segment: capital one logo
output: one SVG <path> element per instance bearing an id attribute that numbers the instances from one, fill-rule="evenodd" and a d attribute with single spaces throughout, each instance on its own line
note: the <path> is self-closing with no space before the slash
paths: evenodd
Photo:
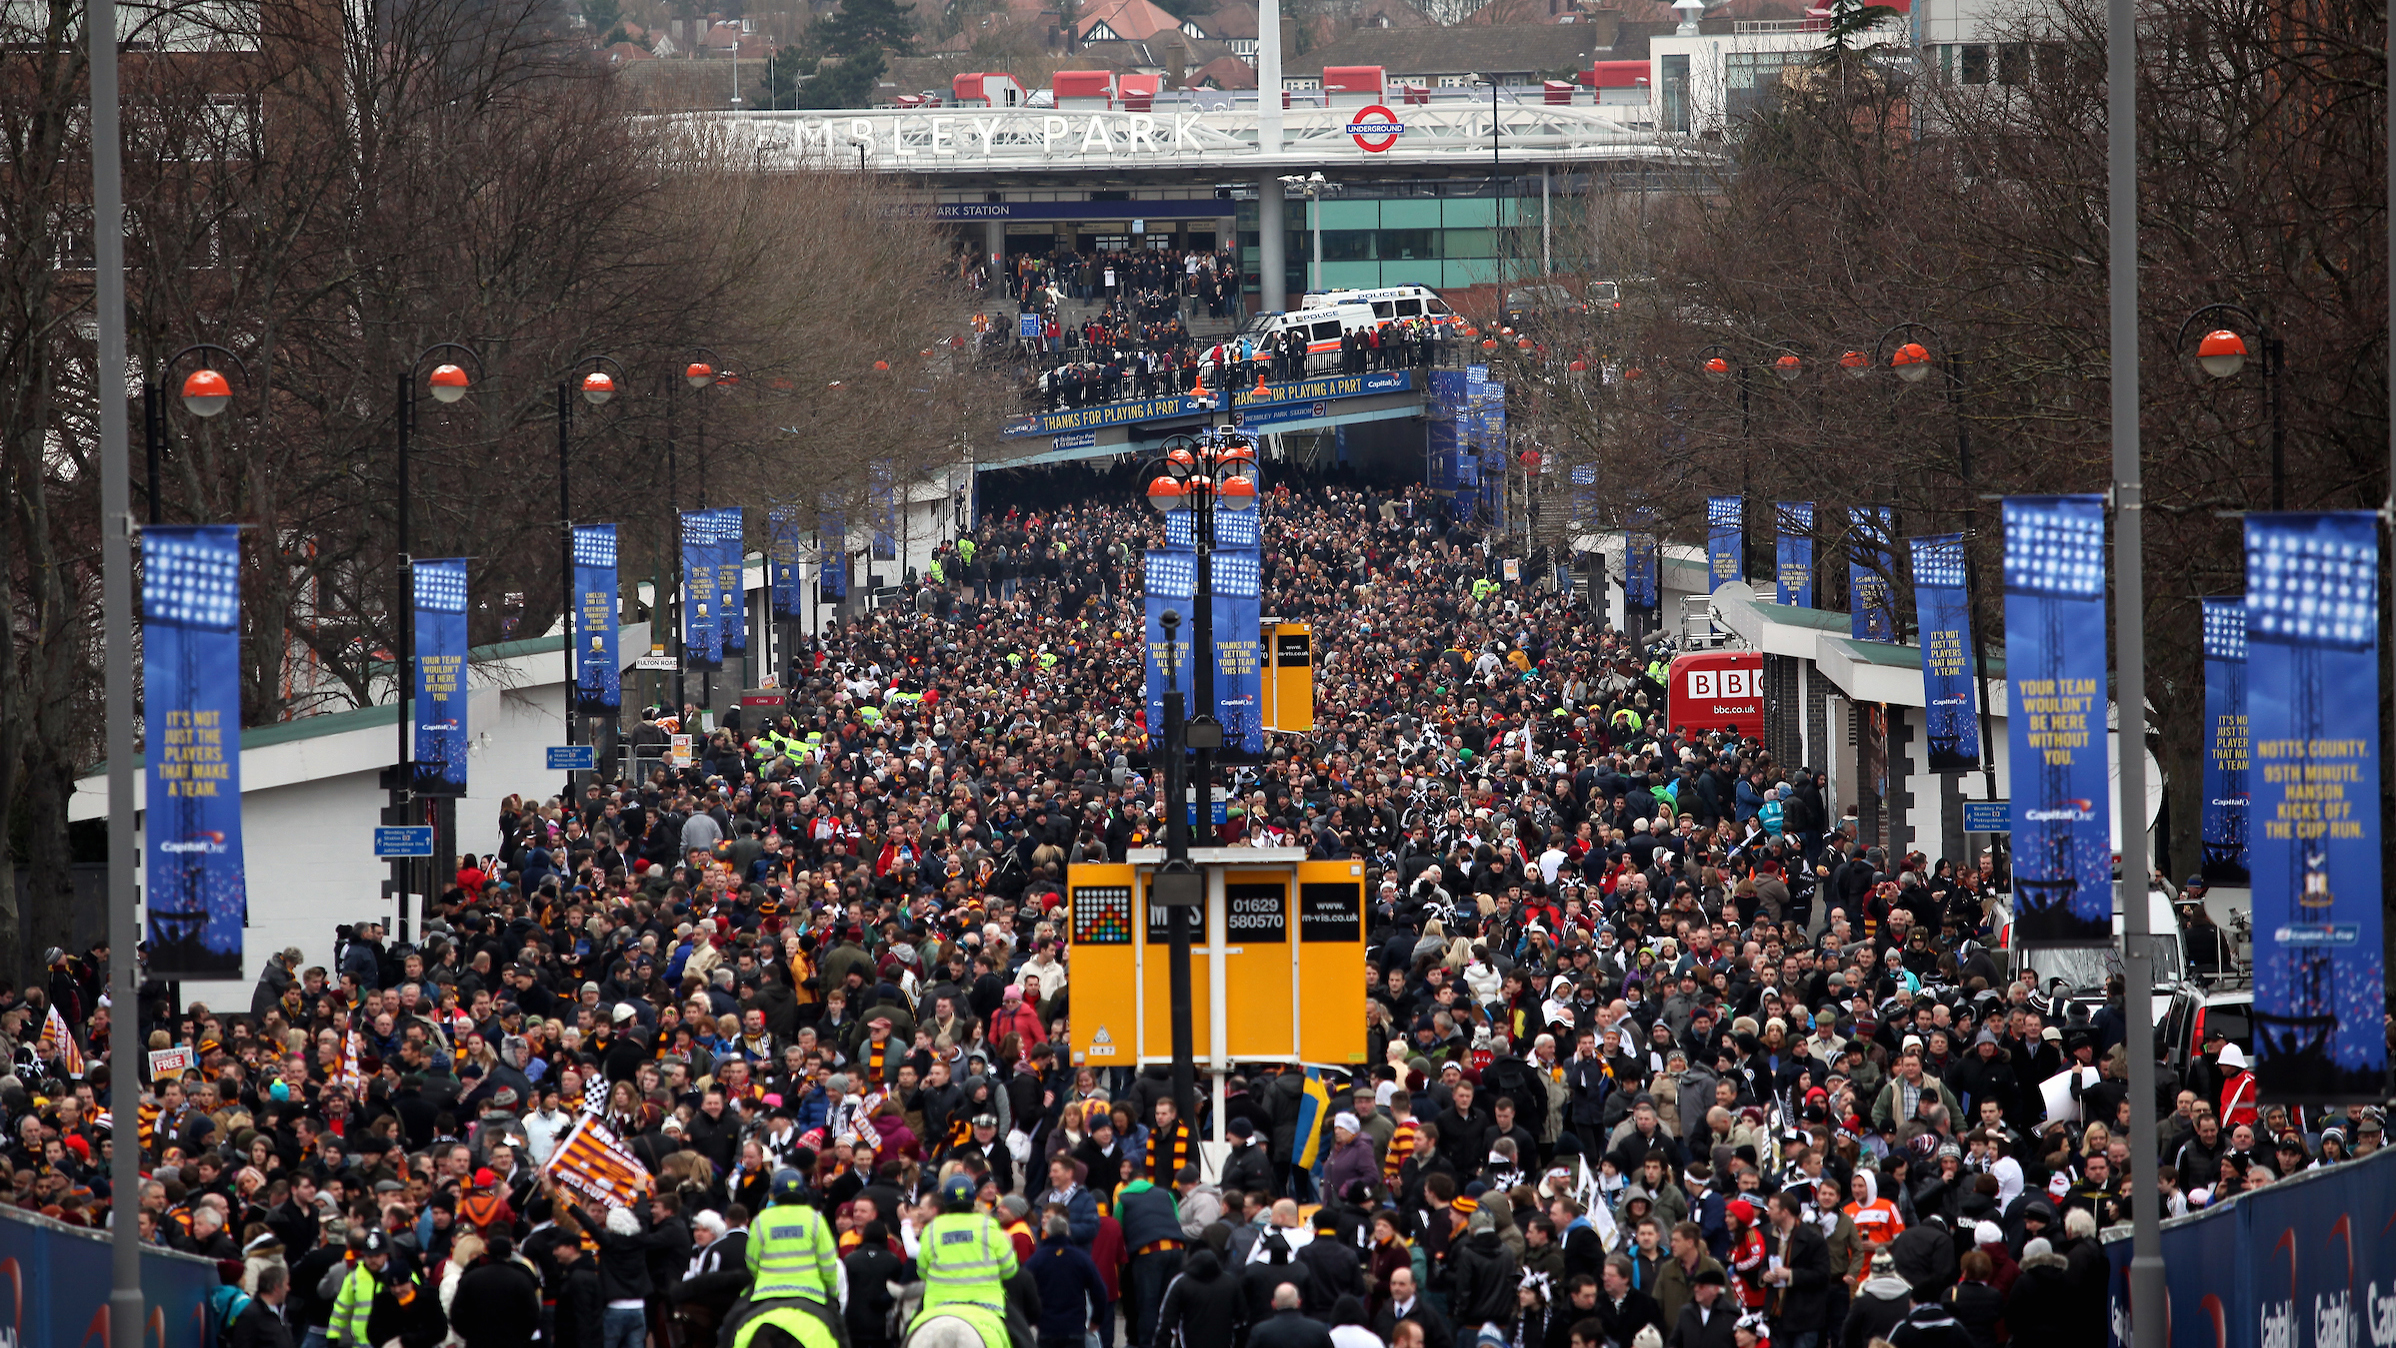
<path id="1" fill-rule="evenodd" d="M 1734 699 L 1758 696 L 1757 679 L 1758 671 L 1748 668 L 1692 669 L 1688 676 L 1689 693 L 1692 698 L 1707 699 Z"/>

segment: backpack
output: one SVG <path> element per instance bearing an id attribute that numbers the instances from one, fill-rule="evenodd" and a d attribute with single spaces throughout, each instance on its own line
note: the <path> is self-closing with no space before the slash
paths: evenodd
<path id="1" fill-rule="evenodd" d="M 230 1345 L 233 1325 L 253 1299 L 236 1284 L 225 1284 L 213 1290 L 206 1301 L 207 1323 L 210 1328 L 203 1342 L 223 1348 Z"/>

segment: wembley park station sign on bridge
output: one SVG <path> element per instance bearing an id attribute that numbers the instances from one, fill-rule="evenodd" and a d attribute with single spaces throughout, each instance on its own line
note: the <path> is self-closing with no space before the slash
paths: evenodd
<path id="1" fill-rule="evenodd" d="M 1286 109 L 1278 136 L 1259 138 L 1259 114 L 1252 101 L 1230 105 L 1171 102 L 1161 96 L 1149 111 L 1012 108 L 877 109 L 831 112 L 756 111 L 671 114 L 668 119 L 696 139 L 728 135 L 764 168 L 863 167 L 925 175 L 1106 165 L 1238 169 L 1351 163 L 1482 166 L 1490 163 L 1494 117 L 1500 155 L 1519 163 L 1599 162 L 1668 157 L 1681 153 L 1646 130 L 1631 131 L 1604 105 L 1500 104 L 1459 98 L 1406 107 L 1403 122 L 1387 107 Z"/>

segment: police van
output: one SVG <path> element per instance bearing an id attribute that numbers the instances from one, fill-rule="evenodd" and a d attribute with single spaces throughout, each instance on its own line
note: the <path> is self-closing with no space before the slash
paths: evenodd
<path id="1" fill-rule="evenodd" d="M 1369 306 L 1378 321 L 1392 321 L 1426 316 L 1436 325 L 1446 325 L 1453 316 L 1449 306 L 1430 288 L 1418 284 L 1392 287 L 1363 289 L 1346 289 L 1308 293 L 1302 300 L 1303 307 L 1310 309 L 1323 306 L 1361 304 Z"/>
<path id="2" fill-rule="evenodd" d="M 1342 302 L 1318 306 L 1310 304 L 1294 312 L 1254 314 L 1233 336 L 1223 339 L 1222 348 L 1235 348 L 1244 341 L 1254 349 L 1268 353 L 1279 349 L 1292 329 L 1305 333 L 1309 357 L 1338 352 L 1344 333 L 1372 329 L 1383 321 L 1368 304 Z M 1212 375 L 1215 363 L 1215 348 L 1210 348 L 1199 361 L 1202 373 Z"/>

